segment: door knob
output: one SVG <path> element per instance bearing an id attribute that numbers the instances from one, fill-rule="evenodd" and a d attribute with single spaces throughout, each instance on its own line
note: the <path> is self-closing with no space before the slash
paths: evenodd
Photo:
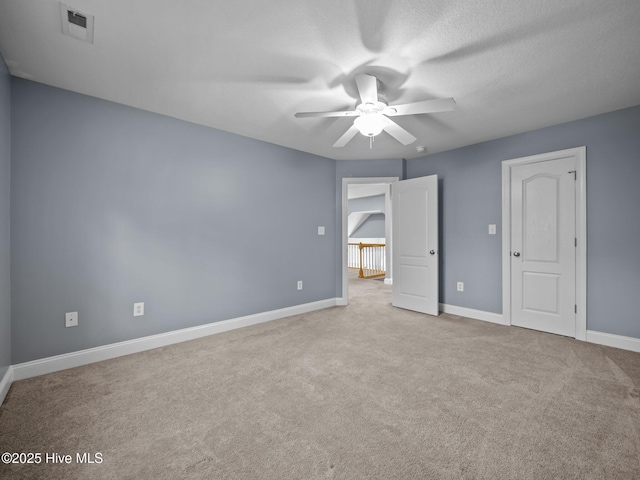
<path id="1" fill-rule="evenodd" d="M 520 252 L 516 251 L 513 253 L 513 256 L 518 257 L 520 256 Z"/>
<path id="2" fill-rule="evenodd" d="M 428 252 L 432 255 L 435 255 L 435 251 L 434 250 L 430 250 L 430 252 Z"/>

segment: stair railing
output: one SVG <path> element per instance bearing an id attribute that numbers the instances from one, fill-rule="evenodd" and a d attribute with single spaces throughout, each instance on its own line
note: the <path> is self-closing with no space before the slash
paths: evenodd
<path id="1" fill-rule="evenodd" d="M 385 254 L 386 244 L 381 244 L 348 243 L 348 267 L 359 270 L 358 278 L 370 278 L 382 276 L 386 275 L 386 256 Z"/>

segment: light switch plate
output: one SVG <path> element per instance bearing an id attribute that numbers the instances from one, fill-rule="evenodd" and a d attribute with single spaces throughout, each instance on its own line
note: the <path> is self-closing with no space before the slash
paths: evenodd
<path id="1" fill-rule="evenodd" d="M 488 228 L 488 233 L 491 235 L 495 235 L 496 233 L 496 225 L 494 224 L 490 224 Z"/>
<path id="2" fill-rule="evenodd" d="M 325 227 L 323 226 L 318 226 L 318 235 L 325 235 Z"/>

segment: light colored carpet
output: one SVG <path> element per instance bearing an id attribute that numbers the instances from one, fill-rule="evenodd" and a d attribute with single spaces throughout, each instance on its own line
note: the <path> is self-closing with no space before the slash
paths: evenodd
<path id="1" fill-rule="evenodd" d="M 379 281 L 353 279 L 351 305 L 307 314 L 14 383 L 0 412 L 0 452 L 102 453 L 103 463 L 88 465 L 0 465 L 1 479 L 347 479 L 640 479 L 640 355 L 514 327 L 506 327 L 444 314 L 436 318 L 390 307 L 390 288 Z"/>

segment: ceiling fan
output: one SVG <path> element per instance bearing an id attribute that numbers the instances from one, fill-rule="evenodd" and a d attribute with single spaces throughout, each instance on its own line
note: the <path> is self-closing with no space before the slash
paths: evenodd
<path id="1" fill-rule="evenodd" d="M 376 77 L 368 74 L 357 74 L 355 80 L 361 101 L 354 110 L 348 111 L 316 112 L 301 112 L 294 114 L 297 118 L 320 117 L 356 117 L 352 125 L 335 143 L 332 147 L 343 147 L 359 132 L 373 140 L 374 137 L 384 131 L 404 145 L 408 145 L 417 140 L 413 135 L 387 117 L 406 115 L 412 115 L 450 111 L 455 108 L 456 103 L 453 98 L 426 100 L 412 103 L 389 106 L 383 98 L 379 97 Z"/>

